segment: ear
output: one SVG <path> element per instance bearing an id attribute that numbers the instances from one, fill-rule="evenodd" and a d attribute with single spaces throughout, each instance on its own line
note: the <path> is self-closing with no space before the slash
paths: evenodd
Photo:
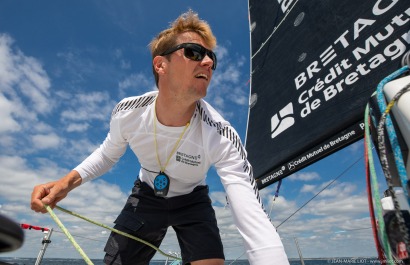
<path id="1" fill-rule="evenodd" d="M 155 56 L 153 60 L 153 66 L 155 70 L 158 74 L 164 74 L 166 70 L 167 66 L 167 59 L 163 56 Z"/>

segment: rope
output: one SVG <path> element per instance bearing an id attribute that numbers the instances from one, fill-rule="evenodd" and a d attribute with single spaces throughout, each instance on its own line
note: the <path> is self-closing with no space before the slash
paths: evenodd
<path id="1" fill-rule="evenodd" d="M 55 208 L 61 211 L 66 213 L 84 220 L 88 222 L 106 229 L 126 237 L 130 238 L 148 246 L 152 248 L 163 256 L 177 260 L 183 260 L 176 256 L 170 255 L 161 250 L 154 245 L 144 240 L 116 229 L 103 224 L 99 223 L 79 214 L 56 205 Z M 45 206 L 50 215 L 59 226 L 61 230 L 65 233 L 68 238 L 86 261 L 86 257 L 89 260 L 85 253 L 81 249 L 71 236 L 68 231 L 57 217 L 49 206 Z M 91 262 L 87 264 L 92 264 Z M 84 256 L 81 254 L 84 253 Z M 70 236 L 72 239 L 71 241 Z"/>
<path id="2" fill-rule="evenodd" d="M 72 236 L 52 210 L 48 205 L 44 205 L 45 208 L 49 213 L 52 218 L 57 224 L 67 237 L 74 247 L 80 254 L 83 258 L 85 262 L 89 265 L 93 265 L 92 261 L 91 261 L 75 240 Z"/>
<path id="3" fill-rule="evenodd" d="M 277 189 L 273 197 L 272 203 L 270 208 L 269 215 L 270 217 L 274 204 L 276 199 L 279 195 L 280 188 L 281 186 L 282 180 L 281 178 L 278 182 Z"/>
<path id="4" fill-rule="evenodd" d="M 372 232 L 373 232 L 373 238 L 375 242 L 376 248 L 378 255 L 379 260 L 383 265 L 386 264 L 386 259 L 378 236 L 377 225 L 377 221 L 375 215 L 374 209 L 373 198 L 371 187 L 370 169 L 368 157 L 368 152 L 370 151 L 371 153 L 371 148 L 368 148 L 367 143 L 366 135 L 364 135 L 364 147 L 365 165 L 366 187 L 367 192 L 368 196 L 368 205 L 370 216 Z M 370 120 L 365 113 L 365 119 Z"/>
<path id="5" fill-rule="evenodd" d="M 383 113 L 381 117 L 377 128 L 379 152 L 380 152 L 380 159 L 388 187 L 393 200 L 395 211 L 395 215 L 397 219 L 400 233 L 408 251 L 409 251 L 409 233 L 402 214 L 400 208 L 397 198 L 394 191 L 392 177 L 391 177 L 389 164 L 387 159 L 387 155 L 385 143 L 384 129 L 387 130 L 391 146 L 394 152 L 394 156 L 397 168 L 404 193 L 409 201 L 409 196 L 407 190 L 407 183 L 408 185 L 407 175 L 403 160 L 401 151 L 395 131 L 389 113 L 391 109 L 400 96 L 409 89 L 409 85 L 406 86 L 395 95 L 386 107 L 383 95 L 383 88 L 386 83 L 401 75 L 408 70 L 408 66 L 405 66 L 387 77 L 380 83 L 377 89 L 377 98 L 380 110 Z"/>
<path id="6" fill-rule="evenodd" d="M 148 246 L 152 248 L 158 252 L 162 255 L 166 257 L 172 258 L 177 260 L 181 260 L 181 258 L 171 255 L 168 254 L 164 252 L 158 248 L 154 245 L 144 240 L 126 233 L 116 229 L 108 226 L 101 223 L 99 223 L 79 214 L 65 209 L 61 207 L 57 206 L 55 207 L 58 209 L 64 212 L 84 220 L 93 224 L 109 230 L 113 232 L 124 236 L 135 240 Z"/>
<path id="7" fill-rule="evenodd" d="M 409 66 L 405 66 L 388 76 L 380 82 L 377 88 L 377 100 L 380 110 L 380 112 L 385 113 L 386 118 L 386 127 L 389 137 L 390 143 L 392 147 L 397 168 L 404 193 L 406 196 L 410 205 L 409 196 L 407 189 L 407 175 L 403 160 L 403 157 L 401 151 L 391 118 L 388 114 L 389 110 L 386 106 L 383 90 L 383 88 L 387 82 L 389 82 L 409 70 Z M 384 132 L 380 131 L 382 129 L 379 124 L 379 134 L 384 135 Z M 387 160 L 381 159 L 381 162 L 387 165 Z M 379 151 L 384 151 L 384 146 L 380 146 L 383 148 Z M 380 140 L 383 141 L 383 139 L 378 139 L 380 144 Z M 383 121 L 381 118 L 380 123 Z"/>
<path id="8" fill-rule="evenodd" d="M 375 199 L 376 210 L 378 219 L 378 225 L 381 236 L 381 240 L 383 245 L 383 248 L 385 252 L 387 257 L 387 261 L 392 261 L 392 255 L 390 246 L 388 243 L 388 238 L 386 232 L 382 209 L 380 196 L 378 182 L 372 153 L 371 148 L 370 131 L 369 126 L 369 119 L 366 117 L 369 117 L 369 107 L 367 104 L 365 111 L 365 120 L 364 118 L 365 126 L 365 146 L 367 147 L 366 154 L 367 154 L 366 158 L 368 161 L 368 166 L 370 171 L 371 181 L 371 185 L 373 189 L 373 195 L 372 195 Z M 377 247 L 378 238 L 375 238 Z M 381 258 L 379 253 L 379 259 Z"/>

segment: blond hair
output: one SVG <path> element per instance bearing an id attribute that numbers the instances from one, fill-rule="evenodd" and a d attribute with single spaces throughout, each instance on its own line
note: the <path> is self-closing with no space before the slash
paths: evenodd
<path id="1" fill-rule="evenodd" d="M 201 37 L 205 43 L 210 49 L 214 49 L 216 45 L 216 39 L 209 25 L 206 21 L 199 19 L 198 14 L 188 9 L 188 11 L 180 15 L 175 21 L 171 23 L 169 28 L 166 29 L 161 32 L 150 42 L 149 46 L 151 51 L 152 59 L 157 56 L 163 53 L 169 49 L 176 45 L 176 41 L 178 36 L 182 33 L 187 32 L 194 32 L 201 36 Z M 153 72 L 157 87 L 159 77 L 153 66 Z"/>

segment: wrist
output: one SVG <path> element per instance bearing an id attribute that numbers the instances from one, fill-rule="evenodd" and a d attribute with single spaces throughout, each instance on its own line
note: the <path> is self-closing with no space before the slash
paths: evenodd
<path id="1" fill-rule="evenodd" d="M 81 185 L 82 181 L 82 179 L 80 175 L 77 171 L 73 170 L 69 173 L 64 177 L 63 177 L 62 181 L 69 191 L 70 191 L 77 187 Z"/>

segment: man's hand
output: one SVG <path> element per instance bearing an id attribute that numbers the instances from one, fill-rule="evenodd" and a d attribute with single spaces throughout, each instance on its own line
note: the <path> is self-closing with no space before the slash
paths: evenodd
<path id="1" fill-rule="evenodd" d="M 31 198 L 31 209 L 37 212 L 46 213 L 47 211 L 44 206 L 44 204 L 48 205 L 52 208 L 54 208 L 58 202 L 65 198 L 70 191 L 81 184 L 81 178 L 77 171 L 72 171 L 64 177 L 56 181 L 38 185 L 34 187 Z"/>

